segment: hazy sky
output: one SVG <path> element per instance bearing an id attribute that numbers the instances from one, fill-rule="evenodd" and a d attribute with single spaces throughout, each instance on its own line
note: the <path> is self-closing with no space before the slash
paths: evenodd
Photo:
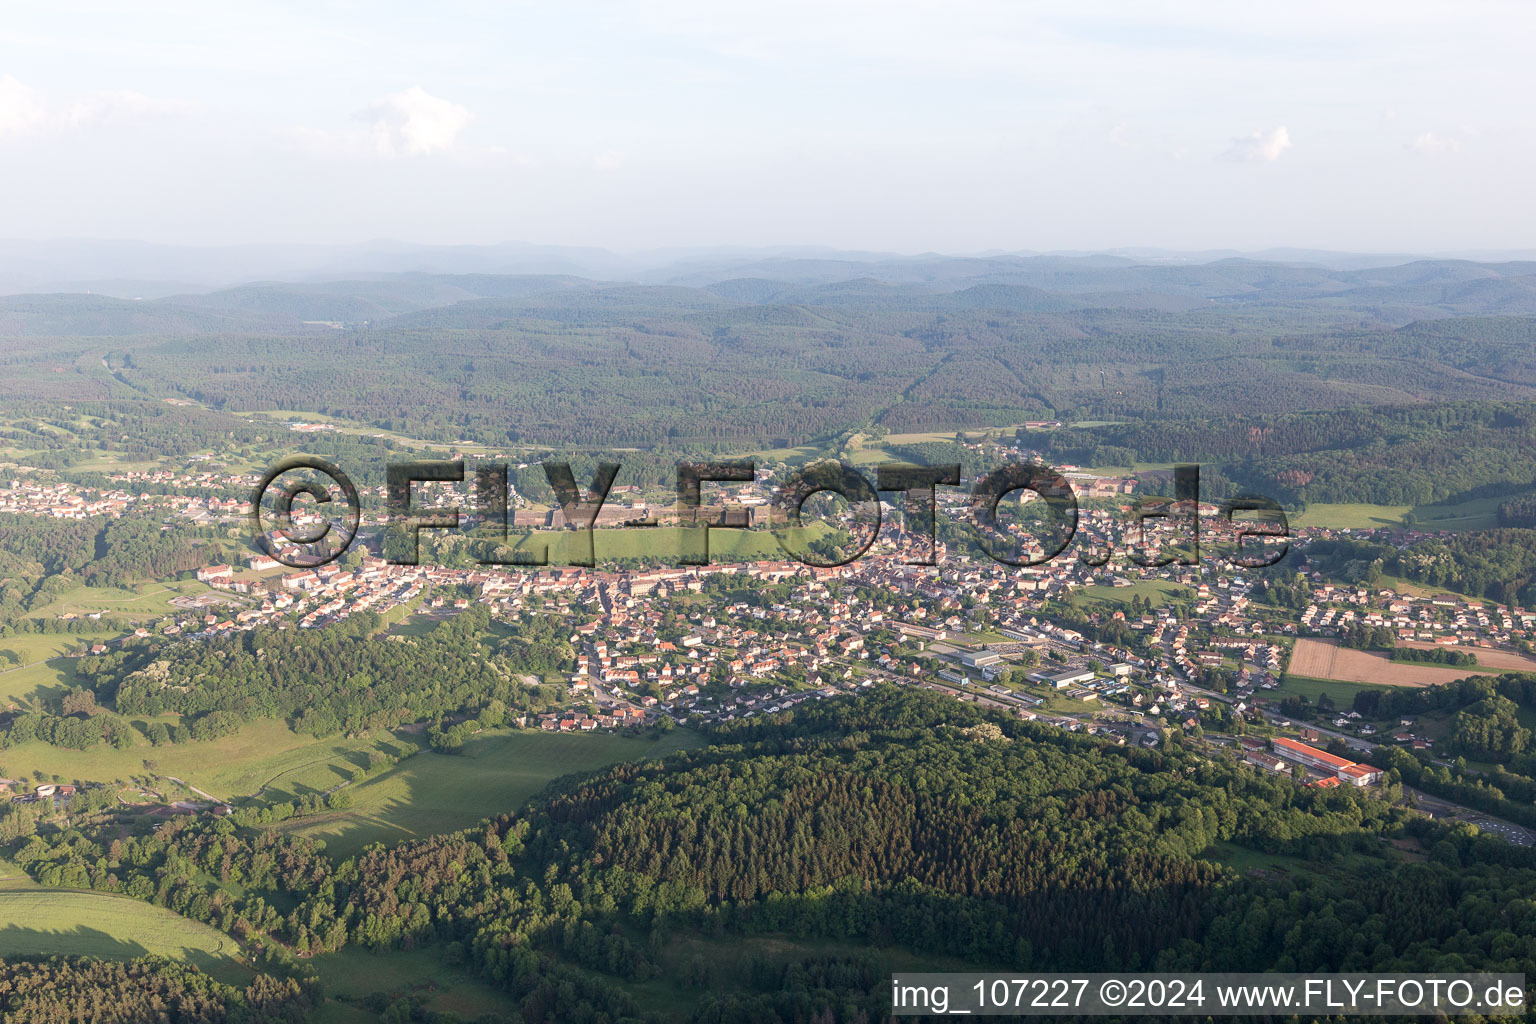
<path id="1" fill-rule="evenodd" d="M 1533 31 L 1536 7 L 1527 3 L 1301 0 L 1279 3 L 828 0 L 482 3 L 12 3 L 0 21 L 0 237 L 101 237 L 180 243 L 349 242 L 383 237 L 430 243 L 528 242 L 611 246 L 820 244 L 912 252 L 1163 246 L 1176 248 L 1296 246 L 1412 251 L 1536 247 Z"/>

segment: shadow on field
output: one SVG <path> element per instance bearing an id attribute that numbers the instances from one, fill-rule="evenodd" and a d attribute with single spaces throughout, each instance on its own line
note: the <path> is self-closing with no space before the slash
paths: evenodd
<path id="1" fill-rule="evenodd" d="M 49 929 L 9 925 L 0 928 L 0 958 L 7 959 L 61 955 L 127 960 L 149 956 L 152 952 L 138 942 L 125 940 L 98 929 L 79 924 L 71 928 Z M 178 952 L 157 954 L 190 964 L 223 980 L 237 979 L 245 974 L 226 957 L 200 949 L 184 946 Z M 234 939 L 226 939 L 229 956 L 239 956 Z"/>
<path id="2" fill-rule="evenodd" d="M 149 950 L 137 942 L 126 941 L 99 930 L 80 925 L 67 929 L 40 929 L 10 925 L 0 929 L 0 955 L 11 957 L 22 955 L 24 950 L 37 955 L 65 954 L 70 955 L 86 955 L 117 959 L 130 959 L 149 955 Z"/>

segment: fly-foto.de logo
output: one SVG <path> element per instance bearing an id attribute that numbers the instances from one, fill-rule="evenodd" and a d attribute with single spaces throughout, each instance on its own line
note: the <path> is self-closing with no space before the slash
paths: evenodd
<path id="1" fill-rule="evenodd" d="M 678 462 L 674 506 L 630 518 L 620 529 L 653 532 L 645 555 L 676 565 L 709 565 L 712 531 L 766 526 L 785 556 L 811 567 L 832 568 L 863 558 L 880 536 L 886 509 L 900 509 L 899 526 L 907 564 L 934 565 L 941 550 L 939 496 L 964 484 L 960 465 L 883 464 L 876 467 L 874 480 L 847 463 L 827 460 L 796 469 L 771 489 L 763 516 L 704 502 L 705 485 L 752 485 L 759 479 L 751 460 Z M 386 559 L 395 564 L 419 564 L 421 531 L 474 529 L 478 537 L 501 542 L 479 564 L 522 566 L 550 565 L 548 533 L 514 534 L 507 462 L 484 461 L 467 470 L 463 460 L 396 462 L 386 467 L 385 515 L 378 523 Z M 1201 501 L 1199 466 L 1183 464 L 1172 469 L 1172 495 L 1134 498 L 1127 530 L 1119 538 L 1128 561 L 1147 567 L 1200 562 L 1202 536 L 1219 533 L 1221 560 L 1243 569 L 1277 564 L 1288 552 L 1289 527 L 1282 506 L 1265 496 L 1246 495 L 1212 504 Z M 993 561 L 1010 566 L 1037 566 L 1061 557 L 1079 536 L 1080 507 L 1070 479 L 1054 468 L 1036 463 L 1010 463 L 977 478 L 966 491 L 945 501 L 954 535 Z M 348 473 L 325 459 L 300 454 L 283 460 L 266 472 L 252 496 L 251 523 L 258 542 L 275 561 L 311 569 L 339 558 L 357 539 L 365 518 L 361 495 Z M 595 532 L 621 465 L 600 461 L 590 482 L 582 486 L 568 462 L 549 461 L 540 465 L 556 504 L 550 522 L 574 534 L 574 543 L 563 546 L 564 564 L 595 565 Z M 806 515 L 807 504 L 820 494 L 840 500 L 835 540 Z M 421 504 L 417 485 L 461 484 L 472 482 L 472 494 L 450 503 Z M 1091 565 L 1104 565 L 1115 553 L 1115 539 L 1097 534 L 1085 538 L 1077 556 Z M 314 502 L 296 510 L 301 496 Z"/>

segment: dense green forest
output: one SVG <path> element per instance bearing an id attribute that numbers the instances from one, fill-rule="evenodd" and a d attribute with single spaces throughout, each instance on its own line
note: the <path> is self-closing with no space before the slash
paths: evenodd
<path id="1" fill-rule="evenodd" d="M 1020 431 L 1019 440 L 1059 465 L 1201 462 L 1208 494 L 1262 493 L 1290 505 L 1366 502 L 1409 506 L 1474 497 L 1503 498 L 1501 525 L 1526 527 L 1536 464 L 1536 320 L 1494 299 L 1511 269 L 1458 263 L 1386 268 L 1341 294 L 1338 273 L 1259 265 L 1159 269 L 996 266 L 960 268 L 953 293 L 905 283 L 848 282 L 809 288 L 720 281 L 703 288 L 636 287 L 551 278 L 396 281 L 406 299 L 384 302 L 384 284 L 355 282 L 305 289 L 250 288 L 145 307 L 80 297 L 84 320 L 67 316 L 73 297 L 12 298 L 0 303 L 0 357 L 15 377 L 0 393 L 0 441 L 36 465 L 100 486 L 101 471 L 80 467 L 107 451 L 124 460 L 184 457 L 197 450 L 259 462 L 299 449 L 337 460 L 364 486 L 381 484 L 383 464 L 420 442 L 485 445 L 512 460 L 518 492 L 546 502 L 551 495 L 536 463 L 548 455 L 572 459 L 582 480 L 603 457 L 625 465 L 618 483 L 666 487 L 679 457 L 812 445 L 833 453 L 854 433 L 941 432 L 1060 419 L 1067 429 Z M 319 331 L 290 318 L 294 309 L 328 301 L 375 310 L 367 323 Z M 357 432 L 290 433 L 287 415 L 250 415 L 274 409 L 337 417 Z M 932 441 L 893 443 L 887 454 L 927 462 L 949 457 Z M 1420 299 L 1400 305 L 1365 302 L 1367 290 L 1419 290 Z M 1102 278 L 1105 292 L 1063 291 L 1055 304 L 1041 288 L 1078 289 Z M 973 451 L 958 449 L 970 474 L 981 468 Z M 214 309 L 246 319 L 208 321 L 201 314 Z M 1466 283 L 1468 301 L 1452 300 L 1452 280 Z M 1152 295 L 1182 296 L 1172 309 Z"/>
<path id="2" fill-rule="evenodd" d="M 261 974 L 243 990 L 221 983 L 177 961 L 164 958 L 142 958 L 125 963 L 79 957 L 57 957 L 40 960 L 0 960 L 0 1013 L 5 1020 L 38 1024 L 73 1024 L 85 1020 L 110 1020 L 119 1024 L 270 1024 L 299 1024 L 310 1019 L 311 999 L 297 981 Z"/>
<path id="3" fill-rule="evenodd" d="M 411 437 L 490 444 L 613 449 L 685 446 L 739 450 L 836 438 L 867 424 L 895 432 L 1006 426 L 1041 419 L 1153 422 L 1444 402 L 1536 401 L 1533 313 L 1518 267 L 1446 262 L 1382 268 L 1365 275 L 1257 263 L 1151 268 L 980 261 L 952 268 L 949 284 L 870 280 L 889 269 L 862 267 L 868 278 L 809 287 L 766 281 L 717 281 L 701 287 L 640 286 L 559 278 L 420 278 L 293 288 L 255 287 L 141 305 L 85 296 L 13 297 L 0 304 L 0 359 L 12 373 L 0 401 L 42 412 L 7 425 L 6 441 L 66 460 L 74 432 L 111 418 L 122 450 L 143 453 L 270 436 L 270 428 L 228 414 L 261 410 L 309 410 Z M 1228 454 L 1132 430 L 1095 443 L 1135 451 L 1150 461 Z M 1224 426 L 1213 439 L 1236 457 L 1248 457 L 1255 430 Z M 1320 476 L 1309 501 L 1339 485 L 1306 460 L 1254 470 Z M 343 329 L 314 328 L 299 317 L 330 302 Z M 1297 431 L 1276 422 L 1265 426 L 1283 457 L 1311 450 L 1283 440 Z"/>
<path id="4" fill-rule="evenodd" d="M 104 737 L 98 731 L 130 728 L 121 716 L 157 716 L 174 711 L 181 719 L 173 726 L 156 722 L 148 737 L 153 744 L 220 737 L 257 718 L 288 718 L 296 731 L 317 736 L 359 733 L 454 715 L 494 728 L 509 707 L 532 711 L 554 703 L 561 688 L 540 686 L 541 676 L 571 667 L 575 655 L 553 619 L 530 614 L 522 624 L 501 624 L 499 640 L 485 647 L 490 615 L 479 605 L 421 636 L 405 637 L 383 634 L 378 615 L 365 611 L 322 629 L 298 631 L 265 627 L 223 638 L 129 643 L 103 656 L 82 658 L 76 673 L 92 699 L 116 711 L 81 720 L 44 714 L 14 716 L 0 736 L 8 745 L 35 737 L 70 746 L 87 746 Z"/>
<path id="5" fill-rule="evenodd" d="M 139 518 L 45 519 L 28 515 L 0 513 L 0 631 L 6 632 L 69 628 L 72 624 L 56 619 L 34 619 L 33 613 L 79 585 L 122 586 L 145 580 L 172 579 L 211 562 L 206 549 L 199 548 L 215 536 L 211 531 L 188 527 L 172 531 L 162 530 L 157 522 Z"/>

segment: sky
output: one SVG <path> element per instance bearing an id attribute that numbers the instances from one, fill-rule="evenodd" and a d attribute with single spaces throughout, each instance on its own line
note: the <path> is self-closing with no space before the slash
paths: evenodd
<path id="1" fill-rule="evenodd" d="M 384 238 L 431 244 L 535 243 L 640 250 L 662 247 L 816 245 L 905 253 L 1299 246 L 1354 251 L 1436 252 L 1536 246 L 1536 205 L 1526 199 L 1536 166 L 1534 4 L 1294 0 L 1281 4 L 980 0 L 687 0 L 527 2 L 79 3 L 11 0 L 0 25 L 0 236 L 16 239 L 103 238 L 178 244 L 351 243 Z"/>

